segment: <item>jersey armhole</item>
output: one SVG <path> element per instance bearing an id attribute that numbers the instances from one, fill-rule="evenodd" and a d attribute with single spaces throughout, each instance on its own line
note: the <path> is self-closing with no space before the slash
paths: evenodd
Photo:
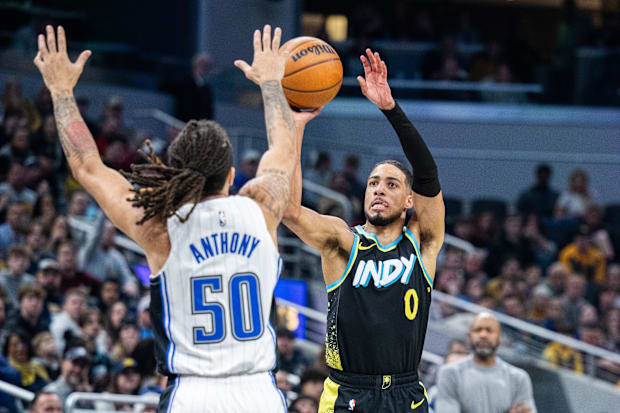
<path id="1" fill-rule="evenodd" d="M 327 292 L 331 292 L 340 286 L 344 281 L 350 272 L 353 265 L 356 260 L 359 244 L 359 235 L 354 232 L 354 236 L 353 245 L 350 253 L 349 258 L 347 265 L 343 274 L 339 279 L 332 283 L 326 286 Z"/>
<path id="2" fill-rule="evenodd" d="M 406 227 L 405 235 L 411 242 L 413 246 L 415 251 L 422 270 L 425 278 L 430 287 L 433 288 L 433 280 L 429 276 L 426 270 L 422 259 L 420 250 L 415 235 Z"/>

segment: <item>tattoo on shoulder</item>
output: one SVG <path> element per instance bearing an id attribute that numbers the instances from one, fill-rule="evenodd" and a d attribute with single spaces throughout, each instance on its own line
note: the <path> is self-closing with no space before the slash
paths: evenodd
<path id="1" fill-rule="evenodd" d="M 240 194 L 251 198 L 272 213 L 276 219 L 281 220 L 288 203 L 290 192 L 290 175 L 285 171 L 278 169 L 268 169 L 260 172 L 261 174 L 249 182 L 241 189 Z"/>
<path id="2" fill-rule="evenodd" d="M 261 177 L 263 175 L 273 174 L 286 177 L 287 176 L 289 175 L 288 172 L 282 169 L 272 168 L 267 168 L 263 170 L 260 173 Z"/>

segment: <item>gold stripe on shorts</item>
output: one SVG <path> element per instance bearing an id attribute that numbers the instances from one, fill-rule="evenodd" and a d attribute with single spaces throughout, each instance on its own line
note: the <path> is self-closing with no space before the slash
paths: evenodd
<path id="1" fill-rule="evenodd" d="M 324 389 L 320 399 L 320 401 L 318 413 L 333 413 L 338 395 L 338 390 L 340 385 L 334 382 L 328 377 L 324 383 Z"/>

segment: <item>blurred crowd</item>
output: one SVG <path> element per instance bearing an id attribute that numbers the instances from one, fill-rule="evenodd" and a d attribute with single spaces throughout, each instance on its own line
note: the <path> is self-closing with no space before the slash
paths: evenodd
<path id="1" fill-rule="evenodd" d="M 2 93 L 3 118 L 0 127 L 0 349 L 0 379 L 36 392 L 42 390 L 59 395 L 62 401 L 73 391 L 91 391 L 127 394 L 160 393 L 167 379 L 155 373 L 154 344 L 149 315 L 148 279 L 139 276 L 144 259 L 117 248 L 117 231 L 83 189 L 71 177 L 59 143 L 49 92 L 44 87 L 33 97 L 24 97 L 19 81 L 7 82 Z M 435 282 L 435 289 L 612 351 L 620 351 L 620 266 L 618 262 L 618 209 L 603 207 L 584 170 L 574 170 L 564 191 L 550 187 L 552 168 L 542 164 L 535 170 L 535 181 L 513 202 L 490 200 L 474 202 L 466 213 L 461 201 L 447 198 L 447 231 L 472 245 L 468 252 L 447 246 L 439 259 Z M 292 412 L 315 413 L 327 370 L 322 355 L 312 362 L 295 345 L 295 337 L 290 331 L 278 330 L 278 386 L 287 392 Z M 99 118 L 89 117 L 88 98 L 76 99 L 107 166 L 122 170 L 138 160 L 137 151 L 144 137 L 127 125 L 122 99 L 110 96 Z M 354 154 L 345 158 L 342 170 L 333 170 L 330 153 L 319 153 L 304 170 L 305 178 L 343 194 L 351 201 L 353 217 L 350 224 L 362 223 L 365 185 L 359 171 L 360 161 Z M 618 380 L 620 366 L 589 361 L 579 352 L 558 342 L 544 342 L 543 356 L 552 363 L 581 372 L 592 372 L 605 379 Z M 250 149 L 240 156 L 234 187 L 238 189 L 256 174 L 260 154 Z M 303 203 L 325 214 L 344 215 L 341 205 L 307 190 L 303 195 Z M 437 305 L 434 317 L 447 318 L 456 311 L 449 306 Z M 5 394 L 0 393 L 0 405 L 11 405 Z M 109 409 L 110 405 L 99 403 L 96 408 Z M 159 153 L 165 152 L 165 141 L 159 147 Z"/>
<path id="2" fill-rule="evenodd" d="M 467 213 L 461 200 L 446 197 L 447 217 L 447 232 L 467 242 L 470 248 L 466 250 L 448 245 L 439 256 L 434 289 L 601 348 L 616 352 L 620 351 L 620 267 L 617 254 L 620 238 L 618 207 L 601 205 L 597 191 L 590 185 L 587 172 L 576 168 L 571 174 L 565 190 L 557 190 L 551 186 L 552 168 L 542 163 L 534 170 L 534 181 L 512 204 L 502 200 L 483 199 L 473 202 Z M 358 158 L 354 155 L 347 156 L 342 170 L 333 170 L 330 153 L 320 152 L 312 160 L 312 165 L 304 169 L 304 178 L 327 187 L 347 197 L 353 209 L 352 225 L 364 222 L 363 205 L 365 186 L 360 179 Z M 620 386 L 620 365 L 587 356 L 576 349 L 555 341 L 537 339 L 533 349 L 550 363 L 581 373 L 591 374 Z M 315 361 L 305 360 L 301 353 L 294 353 L 287 342 L 294 340 L 293 333 L 280 331 L 278 341 L 281 360 L 278 385 L 289 394 L 292 403 L 298 396 L 306 401 L 312 390 L 303 390 L 301 383 L 323 370 L 323 378 L 327 374 L 320 354 Z M 342 205 L 332 199 L 306 190 L 303 194 L 303 204 L 322 213 L 344 217 Z M 457 315 L 457 308 L 434 302 L 431 308 L 431 322 Z M 463 342 L 455 351 L 450 345 L 445 362 L 455 361 L 470 352 Z M 506 326 L 505 335 L 516 342 L 532 340 L 515 329 Z M 429 386 L 433 384 L 436 371 L 432 370 L 422 377 Z M 297 409 L 301 412 L 313 412 L 317 410 Z M 290 375 L 294 375 L 291 386 Z"/>
<path id="3" fill-rule="evenodd" d="M 359 74 L 359 53 L 373 44 L 386 60 L 391 77 L 449 81 L 488 82 L 498 84 L 521 83 L 537 83 L 543 85 L 543 94 L 509 93 L 487 91 L 480 93 L 464 90 L 429 90 L 418 96 L 430 99 L 475 100 L 521 103 L 528 100 L 562 103 L 575 103 L 575 99 L 591 103 L 618 102 L 603 90 L 619 83 L 612 69 L 618 58 L 610 56 L 620 43 L 620 14 L 616 11 L 593 11 L 580 8 L 575 0 L 565 0 L 560 8 L 529 7 L 522 5 L 461 4 L 452 2 L 417 2 L 396 0 L 385 2 L 356 2 L 348 8 L 349 35 L 353 43 L 352 47 L 338 49 L 344 54 L 345 72 L 351 76 Z M 579 53 L 580 48 L 596 48 L 610 52 L 605 61 L 609 71 L 594 60 L 587 60 L 590 55 Z M 578 84 L 589 84 L 601 94 L 598 99 L 579 89 Z M 594 80 L 590 67 L 600 71 L 601 77 Z M 377 42 L 386 41 L 393 45 L 385 48 Z M 596 55 L 602 58 L 607 55 L 603 52 Z"/>
<path id="4" fill-rule="evenodd" d="M 62 402 L 73 391 L 90 391 L 126 394 L 160 393 L 167 380 L 155 373 L 154 342 L 150 324 L 148 287 L 137 277 L 135 264 L 144 264 L 143 259 L 122 253 L 116 246 L 117 231 L 70 174 L 60 145 L 49 92 L 43 87 L 32 100 L 23 96 L 20 82 L 12 81 L 5 85 L 2 96 L 3 119 L 0 129 L 0 349 L 0 379 L 35 392 L 42 391 L 58 394 Z M 117 97 L 110 97 L 100 118 L 88 118 L 88 99 L 78 97 L 77 102 L 93 135 L 105 164 L 116 169 L 124 169 L 137 160 L 135 143 L 142 138 L 126 125 L 122 101 Z M 15 403 L 4 393 L 0 393 L 0 406 L 9 406 L 8 411 L 13 412 Z M 100 410 L 113 409 L 125 410 L 125 406 L 96 403 L 94 407 Z M 76 230 L 81 223 L 93 230 Z"/>

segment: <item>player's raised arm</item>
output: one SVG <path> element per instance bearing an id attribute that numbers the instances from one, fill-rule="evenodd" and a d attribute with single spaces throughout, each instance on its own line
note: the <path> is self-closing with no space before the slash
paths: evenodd
<path id="1" fill-rule="evenodd" d="M 55 34 L 53 27 L 48 25 L 45 34 L 38 35 L 38 52 L 34 60 L 52 97 L 55 118 L 61 144 L 74 177 L 95 199 L 105 213 L 115 225 L 138 243 L 141 247 L 146 248 L 143 241 L 148 238 L 141 235 L 147 232 L 144 227 L 139 227 L 135 224 L 143 215 L 143 209 L 133 208 L 127 199 L 132 196 L 130 183 L 118 172 L 104 165 L 99 154 L 94 140 L 79 111 L 74 96 L 73 91 L 91 51 L 83 51 L 75 62 L 70 61 L 67 52 L 65 33 L 63 27 L 59 26 Z"/>
<path id="2" fill-rule="evenodd" d="M 284 73 L 285 63 L 288 52 L 280 49 L 281 29 L 276 27 L 272 40 L 270 26 L 266 25 L 263 30 L 262 37 L 260 30 L 255 30 L 253 39 L 254 55 L 252 66 L 241 60 L 235 61 L 235 65 L 242 70 L 247 78 L 260 86 L 263 100 L 268 143 L 268 149 L 261 158 L 255 178 L 249 181 L 240 189 L 239 194 L 253 198 L 260 206 L 263 211 L 268 228 L 275 242 L 276 238 L 276 231 L 289 200 L 291 176 L 295 165 L 295 125 L 287 102 L 282 89 L 281 82 Z"/>
<path id="3" fill-rule="evenodd" d="M 350 251 L 354 236 L 349 230 L 347 224 L 340 218 L 326 215 L 322 215 L 301 205 L 302 191 L 301 151 L 305 127 L 308 122 L 320 113 L 322 107 L 312 112 L 292 112 L 297 130 L 297 152 L 295 157 L 296 165 L 291 182 L 291 193 L 289 203 L 284 214 L 283 223 L 301 239 L 307 244 L 323 253 L 328 249 L 341 248 Z"/>
<path id="4" fill-rule="evenodd" d="M 421 241 L 421 252 L 430 276 L 434 278 L 436 257 L 443 243 L 445 228 L 445 210 L 436 165 L 431 153 L 419 133 L 393 98 L 387 80 L 387 66 L 381 59 L 379 53 L 373 53 L 370 49 L 366 49 L 367 56 L 360 56 L 364 70 L 364 77 L 358 75 L 358 79 L 363 95 L 380 108 L 390 122 L 397 134 L 404 152 L 413 169 L 413 178 L 414 206 L 417 218 L 411 219 L 408 225 L 411 230 L 418 234 Z"/>

